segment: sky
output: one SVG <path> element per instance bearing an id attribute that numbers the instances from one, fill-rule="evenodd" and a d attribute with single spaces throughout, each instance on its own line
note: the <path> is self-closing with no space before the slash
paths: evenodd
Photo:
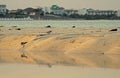
<path id="1" fill-rule="evenodd" d="M 120 0 L 0 0 L 0 4 L 6 4 L 8 9 L 14 9 L 23 8 L 21 9 L 28 7 L 36 7 L 34 8 L 41 7 L 50 6 L 54 4 L 64 7 L 67 9 L 76 9 L 89 8 L 98 9 L 102 9 L 106 10 L 107 9 L 112 10 L 116 10 L 120 9 Z"/>

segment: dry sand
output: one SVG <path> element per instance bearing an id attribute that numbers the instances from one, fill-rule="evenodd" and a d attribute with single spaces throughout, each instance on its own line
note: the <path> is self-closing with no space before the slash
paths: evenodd
<path id="1" fill-rule="evenodd" d="M 55 27 L 51 28 L 39 27 L 21 27 L 20 26 L 21 30 L 18 30 L 16 29 L 20 27 L 0 27 L 0 63 L 23 63 L 38 64 L 43 65 L 45 64 L 49 66 L 56 65 L 62 65 L 79 66 L 86 67 L 84 66 L 93 67 L 112 68 L 120 68 L 120 30 L 118 27 L 118 31 L 116 31 L 110 32 L 109 30 L 113 28 L 105 28 L 85 27 L 79 27 L 75 28 L 69 27 Z M 24 52 L 26 57 L 21 57 L 21 56 Z M 21 45 L 21 42 L 28 42 L 25 44 Z M 53 31 L 50 33 L 45 33 L 49 31 Z M 45 77 L 43 78 L 47 78 L 49 77 Z M 16 77 L 11 77 L 14 78 Z M 31 78 L 33 77 L 28 77 Z M 69 77 L 64 77 L 67 78 Z M 73 77 L 76 78 L 78 77 Z M 106 77 L 109 78 L 111 77 Z"/>

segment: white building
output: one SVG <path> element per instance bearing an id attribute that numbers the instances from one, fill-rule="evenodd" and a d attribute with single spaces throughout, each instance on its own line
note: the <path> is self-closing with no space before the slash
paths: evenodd
<path id="1" fill-rule="evenodd" d="M 0 5 L 0 14 L 5 15 L 6 15 L 6 5 Z"/>
<path id="2" fill-rule="evenodd" d="M 120 10 L 117 11 L 117 16 L 120 17 Z"/>
<path id="3" fill-rule="evenodd" d="M 13 14 L 17 13 L 17 10 L 9 10 L 8 13 Z"/>
<path id="4" fill-rule="evenodd" d="M 83 8 L 84 9 L 79 9 L 78 12 L 79 15 L 83 15 L 87 14 L 87 9 Z"/>
<path id="5" fill-rule="evenodd" d="M 31 12 L 28 14 L 32 16 L 36 15 L 36 12 Z"/>
<path id="6" fill-rule="evenodd" d="M 65 10 L 64 13 L 68 15 L 77 14 L 78 14 L 78 10 L 75 10 L 71 9 L 69 10 Z"/>
<path id="7" fill-rule="evenodd" d="M 45 13 L 51 13 L 51 11 L 50 7 L 45 7 L 42 9 L 44 12 Z"/>
<path id="8" fill-rule="evenodd" d="M 51 10 L 52 13 L 53 11 L 53 14 L 59 15 L 63 15 L 64 13 L 64 8 L 62 7 L 56 6 L 58 5 L 52 5 Z"/>
<path id="9" fill-rule="evenodd" d="M 111 10 L 97 10 L 91 9 L 87 9 L 87 15 L 116 15 L 117 11 Z"/>
<path id="10" fill-rule="evenodd" d="M 84 9 L 86 8 L 78 10 L 78 14 L 81 15 L 86 15 L 84 14 L 89 15 L 116 15 L 117 13 L 117 11 L 111 10 L 100 10 L 88 9 Z M 119 15 L 119 14 L 118 13 L 118 15 Z"/>

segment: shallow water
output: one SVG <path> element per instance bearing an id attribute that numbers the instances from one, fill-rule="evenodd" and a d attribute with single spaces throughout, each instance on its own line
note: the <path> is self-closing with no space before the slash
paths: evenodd
<path id="1" fill-rule="evenodd" d="M 38 21 L 34 20 L 35 21 L 0 21 L 0 26 L 27 26 L 28 27 L 29 26 L 38 27 L 50 25 L 53 26 L 75 26 L 88 27 L 92 27 L 90 26 L 95 27 L 93 26 L 98 27 L 119 27 L 120 25 L 120 20 L 77 20 L 65 21 L 67 20 L 63 21 L 65 20 L 60 21 L 60 20 L 55 21 L 51 20 L 48 20 L 44 21 L 46 20 L 42 21 L 43 20 Z"/>
<path id="2" fill-rule="evenodd" d="M 32 65 L 28 64 L 0 64 L 0 78 L 120 78 L 120 70 L 116 69 L 109 69 L 93 68 L 88 68 L 80 67 L 64 66 L 52 66 L 52 68 L 50 68 L 47 66 Z"/>

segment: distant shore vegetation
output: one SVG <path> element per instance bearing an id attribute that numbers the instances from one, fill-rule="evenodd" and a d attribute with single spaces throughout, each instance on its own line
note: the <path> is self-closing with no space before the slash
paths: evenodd
<path id="1" fill-rule="evenodd" d="M 113 19 L 118 20 L 120 20 L 119 11 L 109 10 L 102 10 L 86 9 L 76 10 L 70 9 L 66 9 L 62 7 L 56 5 L 52 5 L 50 8 L 46 7 L 47 8 L 33 8 L 29 7 L 24 9 L 10 10 L 5 7 L 7 6 L 1 6 L 0 9 L 0 18 L 29 18 L 27 17 L 37 20 L 54 20 L 58 19 L 65 20 L 77 19 L 84 20 L 95 20 L 100 19 L 115 20 Z"/>

